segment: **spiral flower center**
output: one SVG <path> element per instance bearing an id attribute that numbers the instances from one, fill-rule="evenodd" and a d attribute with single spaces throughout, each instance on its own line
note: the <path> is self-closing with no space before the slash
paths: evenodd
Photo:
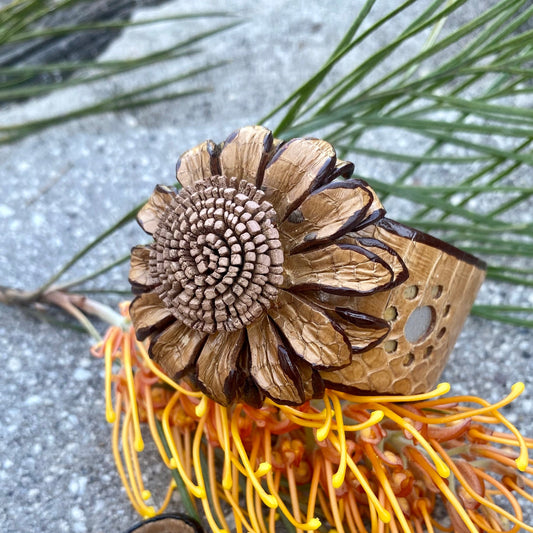
<path id="1" fill-rule="evenodd" d="M 157 290 L 161 299 L 178 320 L 192 328 L 211 333 L 218 330 L 233 331 L 244 327 L 257 319 L 268 309 L 278 293 L 278 288 L 283 282 L 283 253 L 275 221 L 276 213 L 269 202 L 264 201 L 264 193 L 247 181 L 221 176 L 214 176 L 182 189 L 169 204 L 153 236 L 155 241 L 150 258 L 150 273 L 161 282 Z"/>

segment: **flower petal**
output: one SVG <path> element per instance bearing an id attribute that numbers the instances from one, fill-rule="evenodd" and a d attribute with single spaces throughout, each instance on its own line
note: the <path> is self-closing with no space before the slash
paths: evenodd
<path id="1" fill-rule="evenodd" d="M 155 293 L 149 292 L 135 298 L 130 305 L 129 312 L 136 334 L 137 339 L 141 341 L 153 333 L 166 327 L 176 319 L 169 310 Z"/>
<path id="2" fill-rule="evenodd" d="M 284 281 L 285 287 L 296 287 L 301 290 L 316 289 L 336 294 L 359 295 L 371 294 L 389 287 L 393 278 L 392 270 L 381 258 L 372 252 L 356 245 L 335 243 L 331 245 L 292 255 L 287 258 L 284 265 Z"/>
<path id="3" fill-rule="evenodd" d="M 275 401 L 293 404 L 299 404 L 305 401 L 305 395 L 301 376 L 295 366 L 291 364 L 287 350 L 268 317 L 264 315 L 262 319 L 255 322 L 247 328 L 251 362 L 250 367 L 250 373 L 258 386 L 266 394 Z"/>
<path id="4" fill-rule="evenodd" d="M 201 144 L 185 152 L 178 160 L 176 166 L 176 177 L 179 183 L 184 187 L 189 186 L 196 182 L 211 176 L 220 174 L 220 168 L 218 158 L 221 149 L 211 140 L 207 140 Z"/>
<path id="5" fill-rule="evenodd" d="M 133 294 L 139 294 L 147 291 L 154 287 L 158 283 L 156 279 L 152 278 L 149 268 L 150 250 L 150 246 L 139 245 L 132 248 L 131 252 L 129 278 L 128 279 L 132 287 Z"/>
<path id="6" fill-rule="evenodd" d="M 273 319 L 296 354 L 312 365 L 320 368 L 341 367 L 348 364 L 351 359 L 351 348 L 346 337 L 334 321 L 318 308 L 314 307 L 303 298 L 282 290 L 278 298 L 278 303 L 276 307 L 272 307 L 268 312 L 269 316 Z"/>
<path id="7" fill-rule="evenodd" d="M 168 376 L 174 379 L 180 378 L 185 373 L 188 368 L 192 366 L 205 341 L 207 334 L 191 328 L 177 321 L 153 338 L 149 348 L 149 353 L 153 360 L 160 365 Z"/>
<path id="8" fill-rule="evenodd" d="M 137 221 L 146 233 L 152 235 L 156 229 L 163 214 L 171 201 L 176 195 L 175 189 L 161 185 L 157 185 L 148 201 L 139 211 L 137 215 Z"/>
<path id="9" fill-rule="evenodd" d="M 359 233 L 355 235 L 351 234 L 342 237 L 336 242 L 358 245 L 372 252 L 381 258 L 391 269 L 393 273 L 393 279 L 389 288 L 396 286 L 407 280 L 409 276 L 407 268 L 403 260 L 398 253 L 383 242 L 376 238 L 372 237 L 359 237 Z M 375 226 L 371 225 L 364 229 L 362 233 L 372 232 L 372 230 Z"/>
<path id="10" fill-rule="evenodd" d="M 342 182 L 335 182 L 313 192 L 304 200 L 300 207 L 292 212 L 289 216 L 279 227 L 280 236 L 282 241 L 293 254 L 325 242 L 333 240 L 349 231 L 363 220 L 373 200 L 373 195 L 356 180 Z"/>
<path id="11" fill-rule="evenodd" d="M 197 378 L 202 388 L 210 398 L 223 405 L 228 405 L 233 399 L 237 391 L 235 384 L 238 379 L 240 371 L 239 357 L 245 338 L 244 329 L 231 332 L 219 332 L 209 336 L 196 362 Z"/>
<path id="12" fill-rule="evenodd" d="M 388 334 L 390 330 L 390 326 L 388 322 L 382 319 L 363 313 L 357 311 L 353 309 L 336 307 L 336 317 L 334 314 L 333 318 L 343 330 L 347 336 L 352 348 L 353 352 L 358 353 L 366 351 L 381 343 Z"/>
<path id="13" fill-rule="evenodd" d="M 285 219 L 293 209 L 299 206 L 308 194 L 317 187 L 330 180 L 332 172 L 335 168 L 336 156 L 334 148 L 328 143 L 322 140 L 314 139 L 293 139 L 280 147 L 265 169 L 263 184 L 263 189 L 265 193 L 265 199 L 271 203 L 277 212 L 280 221 Z"/>
<path id="14" fill-rule="evenodd" d="M 271 131 L 261 126 L 250 126 L 239 129 L 230 135 L 225 142 L 219 157 L 221 170 L 221 174 L 230 177 L 236 177 L 239 179 L 245 179 L 260 188 L 265 167 L 272 153 L 273 139 Z"/>

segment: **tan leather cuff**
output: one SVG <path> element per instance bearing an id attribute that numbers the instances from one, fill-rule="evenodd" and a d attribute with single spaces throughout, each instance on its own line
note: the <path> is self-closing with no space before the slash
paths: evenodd
<path id="1" fill-rule="evenodd" d="M 392 289 L 357 299 L 357 309 L 363 313 L 387 320 L 391 326 L 389 334 L 379 345 L 355 357 L 350 366 L 335 373 L 323 375 L 327 383 L 339 389 L 370 391 L 381 393 L 414 394 L 428 391 L 436 384 L 444 368 L 485 276 L 486 263 L 436 238 L 385 218 L 369 227 L 367 237 L 375 237 L 396 251 L 405 263 L 409 273 L 408 279 Z"/>

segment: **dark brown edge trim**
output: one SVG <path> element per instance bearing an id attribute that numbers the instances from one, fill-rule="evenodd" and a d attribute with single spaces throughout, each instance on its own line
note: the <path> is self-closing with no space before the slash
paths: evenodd
<path id="1" fill-rule="evenodd" d="M 391 288 L 395 287 L 401 284 L 406 281 L 409 277 L 409 273 L 404 261 L 400 255 L 392 248 L 382 241 L 376 238 L 370 237 L 359 237 L 355 236 L 356 240 L 365 248 L 369 247 L 370 248 L 375 247 L 384 250 L 397 258 L 402 267 L 402 271 L 396 276 L 393 269 L 394 280 L 391 283 Z"/>
<path id="2" fill-rule="evenodd" d="M 397 222 L 388 218 L 383 218 L 375 225 L 394 234 L 407 239 L 427 245 L 440 250 L 447 254 L 452 256 L 459 260 L 476 267 L 482 270 L 486 270 L 487 266 L 486 262 L 466 252 L 459 249 L 448 243 L 433 236 Z"/>
<path id="3" fill-rule="evenodd" d="M 360 396 L 374 396 L 378 394 L 381 396 L 397 396 L 398 393 L 376 393 L 375 391 L 366 390 L 328 380 L 328 379 L 321 375 L 323 381 L 326 386 L 326 390 L 328 389 L 332 390 L 336 390 L 347 393 Z"/>
<path id="4" fill-rule="evenodd" d="M 130 528 L 124 533 L 133 533 L 140 530 L 144 525 L 155 522 L 165 520 L 176 520 L 189 526 L 192 527 L 195 533 L 204 533 L 204 530 L 200 524 L 196 520 L 189 516 L 185 514 L 179 513 L 166 513 L 141 521 Z"/>
<path id="5" fill-rule="evenodd" d="M 381 344 L 385 338 L 389 335 L 391 327 L 388 322 L 373 316 L 357 312 L 352 309 L 346 308 L 336 307 L 333 315 L 337 315 L 347 322 L 351 323 L 363 329 L 376 330 L 383 329 L 384 331 L 382 335 L 362 348 L 352 344 L 352 353 L 357 354 L 366 352 Z M 353 316 L 350 316 L 345 312 L 349 312 Z M 340 323 L 341 327 L 344 327 L 342 323 Z"/>

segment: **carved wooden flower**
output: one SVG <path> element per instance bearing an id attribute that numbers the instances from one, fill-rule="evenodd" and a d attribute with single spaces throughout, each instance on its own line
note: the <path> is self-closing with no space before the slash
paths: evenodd
<path id="1" fill-rule="evenodd" d="M 266 395 L 278 403 L 297 404 L 321 395 L 325 387 L 320 373 L 348 366 L 354 356 L 380 343 L 390 330 L 386 321 L 358 312 L 356 299 L 390 288 L 406 279 L 406 267 L 395 252 L 377 239 L 363 237 L 361 231 L 384 216 L 384 209 L 366 182 L 350 178 L 354 165 L 337 159 L 334 148 L 324 140 L 300 138 L 284 143 L 273 138 L 270 131 L 258 125 L 237 130 L 220 146 L 210 140 L 184 153 L 177 163 L 177 177 L 182 190 L 158 186 L 138 215 L 138 222 L 154 239 L 154 243 L 132 249 L 130 281 L 137 296 L 131 305 L 130 315 L 140 341 L 151 335 L 149 354 L 173 379 L 188 375 L 194 384 L 223 406 L 239 399 L 258 406 Z"/>

